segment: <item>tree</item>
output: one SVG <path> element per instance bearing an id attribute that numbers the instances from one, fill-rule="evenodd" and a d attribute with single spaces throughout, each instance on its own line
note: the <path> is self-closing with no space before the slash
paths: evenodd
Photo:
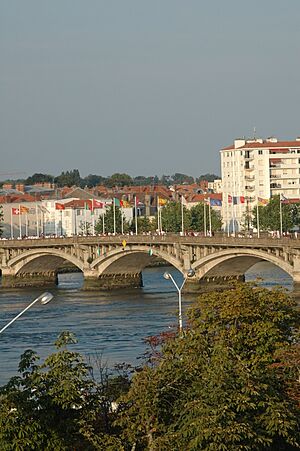
<path id="1" fill-rule="evenodd" d="M 183 336 L 168 337 L 154 367 L 146 366 L 134 378 L 128 394 L 123 397 L 124 408 L 119 422 L 123 430 L 123 439 L 136 449 L 183 450 L 294 450 L 300 448 L 300 414 L 299 397 L 291 396 L 291 389 L 299 377 L 296 364 L 300 358 L 296 343 L 296 329 L 299 325 L 299 313 L 295 308 L 295 303 L 281 290 L 270 291 L 244 284 L 221 294 L 216 292 L 201 297 L 190 312 L 190 325 Z M 292 354 L 298 352 L 298 358 L 289 361 L 288 371 L 278 371 L 285 353 Z"/>
<path id="2" fill-rule="evenodd" d="M 89 175 L 85 177 L 82 179 L 82 183 L 83 185 L 88 187 L 89 188 L 94 187 L 101 184 L 105 184 L 107 180 L 106 178 L 98 175 L 90 174 Z"/>
<path id="3" fill-rule="evenodd" d="M 74 169 L 71 171 L 62 172 L 61 175 L 55 178 L 55 183 L 60 187 L 69 186 L 67 187 L 78 186 L 82 186 L 82 180 L 78 169 Z"/>
<path id="4" fill-rule="evenodd" d="M 162 229 L 167 232 L 180 232 L 182 228 L 182 207 L 181 202 L 170 202 L 161 209 Z M 184 205 L 183 208 L 184 229 L 189 231 L 191 220 L 190 215 L 190 211 L 189 212 Z M 157 220 L 156 223 L 157 225 Z"/>
<path id="5" fill-rule="evenodd" d="M 180 173 L 176 173 L 172 176 L 173 182 L 173 184 L 193 184 L 194 182 L 194 178 L 191 176 L 184 174 Z"/>
<path id="6" fill-rule="evenodd" d="M 260 230 L 273 231 L 280 230 L 280 198 L 278 195 L 271 198 L 267 206 L 258 206 L 259 214 L 259 222 Z M 291 230 L 294 226 L 299 225 L 300 221 L 299 209 L 299 205 L 295 204 L 291 204 L 281 203 L 282 215 L 282 221 L 283 231 L 287 231 Z M 257 210 L 255 207 L 253 210 L 253 221 L 254 227 L 257 227 Z"/>
<path id="7" fill-rule="evenodd" d="M 208 174 L 201 175 L 197 178 L 196 179 L 197 183 L 198 183 L 203 180 L 205 180 L 209 182 L 212 182 L 217 179 L 220 179 L 220 176 L 214 174 L 206 173 Z"/>
<path id="8" fill-rule="evenodd" d="M 0 449 L 4 451 L 16 450 L 21 451 L 29 450 L 66 451 L 73 449 L 85 451 L 100 450 L 107 450 L 114 451 L 123 449 L 117 436 L 118 430 L 111 425 L 116 416 L 111 410 L 111 403 L 108 395 L 109 390 L 102 391 L 103 386 L 97 384 L 92 377 L 88 366 L 81 355 L 68 349 L 68 345 L 74 344 L 77 340 L 70 332 L 63 332 L 56 342 L 57 352 L 47 357 L 42 365 L 37 363 L 39 359 L 35 352 L 28 350 L 22 355 L 19 367 L 20 376 L 13 377 L 0 391 Z M 107 409 L 110 410 L 110 416 L 107 415 Z"/>
<path id="9" fill-rule="evenodd" d="M 191 222 L 190 229 L 197 232 L 204 231 L 204 203 L 199 203 L 190 209 L 191 218 Z M 222 222 L 221 217 L 219 213 L 212 209 L 211 209 L 210 213 L 211 219 L 211 225 L 212 231 L 216 231 L 220 230 L 222 226 Z M 209 230 L 209 206 L 205 206 L 206 225 L 206 229 Z"/>
<path id="10" fill-rule="evenodd" d="M 132 177 L 127 174 L 123 173 L 115 173 L 108 178 L 107 182 L 107 186 L 112 187 L 116 186 L 121 187 L 130 185 L 134 184 L 133 183 Z"/>
<path id="11" fill-rule="evenodd" d="M 104 217 L 104 225 L 106 233 L 114 233 L 114 213 L 115 216 L 116 233 L 121 233 L 122 229 L 122 214 L 123 216 L 123 232 L 127 232 L 129 230 L 130 224 L 126 221 L 121 208 L 112 205 L 106 208 L 106 212 Z M 103 233 L 103 220 L 101 217 L 95 225 L 95 229 L 96 233 Z M 114 212 L 115 209 L 115 214 Z"/>
<path id="12" fill-rule="evenodd" d="M 52 175 L 40 173 L 36 173 L 26 179 L 25 182 L 26 185 L 33 185 L 37 183 L 45 183 L 43 182 L 49 183 L 53 183 L 54 178 Z"/>

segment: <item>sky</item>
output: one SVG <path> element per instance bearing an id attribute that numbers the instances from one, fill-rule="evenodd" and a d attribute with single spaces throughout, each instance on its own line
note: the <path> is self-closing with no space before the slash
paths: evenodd
<path id="1" fill-rule="evenodd" d="M 299 110 L 300 78 L 300 0 L 209 0 L 0 0 L 0 181 L 12 173 L 19 179 L 37 173 L 57 175 L 66 170 L 79 169 L 81 176 L 92 174 L 107 176 L 120 172 L 135 176 L 186 174 L 196 177 L 206 173 L 220 174 L 219 150 L 233 142 L 236 137 L 252 137 L 256 128 L 256 136 L 263 137 L 275 136 L 279 139 L 293 139 L 300 135 Z"/>

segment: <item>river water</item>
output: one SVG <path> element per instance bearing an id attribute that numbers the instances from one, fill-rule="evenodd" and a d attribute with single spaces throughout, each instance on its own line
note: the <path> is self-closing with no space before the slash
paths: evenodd
<path id="1" fill-rule="evenodd" d="M 137 365 L 141 363 L 140 358 L 146 349 L 144 338 L 177 327 L 177 316 L 178 294 L 171 281 L 163 279 L 164 270 L 171 272 L 179 285 L 182 281 L 180 273 L 171 268 L 148 268 L 143 273 L 144 287 L 140 289 L 109 292 L 102 293 L 81 291 L 83 281 L 81 273 L 63 274 L 59 276 L 59 285 L 51 291 L 55 298 L 48 304 L 43 306 L 36 304 L 0 335 L 0 385 L 6 383 L 10 377 L 16 375 L 20 356 L 26 349 L 34 349 L 42 359 L 55 350 L 53 344 L 60 332 L 66 330 L 73 332 L 79 341 L 73 349 L 89 357 L 101 356 L 111 368 L 114 364 L 125 362 Z M 0 289 L 0 329 L 28 305 L 31 301 L 41 294 L 43 290 L 31 289 Z M 246 280 L 263 279 L 262 284 L 268 287 L 280 285 L 290 290 L 292 286 L 292 279 L 280 269 L 267 262 L 260 262 L 253 266 L 246 275 Z M 183 296 L 183 305 L 188 306 L 194 300 L 189 296 Z"/>

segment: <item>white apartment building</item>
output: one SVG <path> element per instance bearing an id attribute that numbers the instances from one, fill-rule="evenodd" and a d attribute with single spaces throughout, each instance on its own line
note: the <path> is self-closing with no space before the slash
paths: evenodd
<path id="1" fill-rule="evenodd" d="M 222 216 L 225 230 L 236 231 L 242 229 L 246 222 L 246 218 L 257 204 L 257 198 L 268 199 L 275 195 L 282 194 L 287 198 L 300 199 L 300 138 L 290 141 L 280 141 L 272 137 L 265 140 L 257 138 L 253 139 L 235 139 L 233 145 L 221 149 L 221 168 L 223 193 Z"/>

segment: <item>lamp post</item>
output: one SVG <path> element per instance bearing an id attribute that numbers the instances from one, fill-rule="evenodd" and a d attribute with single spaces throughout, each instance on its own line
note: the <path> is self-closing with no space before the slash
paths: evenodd
<path id="1" fill-rule="evenodd" d="M 39 296 L 33 301 L 23 310 L 15 317 L 5 326 L 0 330 L 0 334 L 8 327 L 14 322 L 24 313 L 36 303 L 39 302 L 44 305 L 51 301 L 52 300 L 54 296 L 50 293 L 49 292 L 45 292 Z"/>
<path id="2" fill-rule="evenodd" d="M 171 280 L 173 284 L 177 290 L 178 294 L 178 315 L 179 331 L 181 335 L 182 333 L 183 326 L 182 315 L 182 298 L 181 293 L 187 279 L 187 278 L 192 277 L 195 275 L 195 271 L 191 268 L 187 273 L 186 277 L 185 275 L 181 286 L 179 287 L 173 277 L 169 272 L 165 272 L 163 276 L 164 276 L 165 279 L 170 280 Z"/>

